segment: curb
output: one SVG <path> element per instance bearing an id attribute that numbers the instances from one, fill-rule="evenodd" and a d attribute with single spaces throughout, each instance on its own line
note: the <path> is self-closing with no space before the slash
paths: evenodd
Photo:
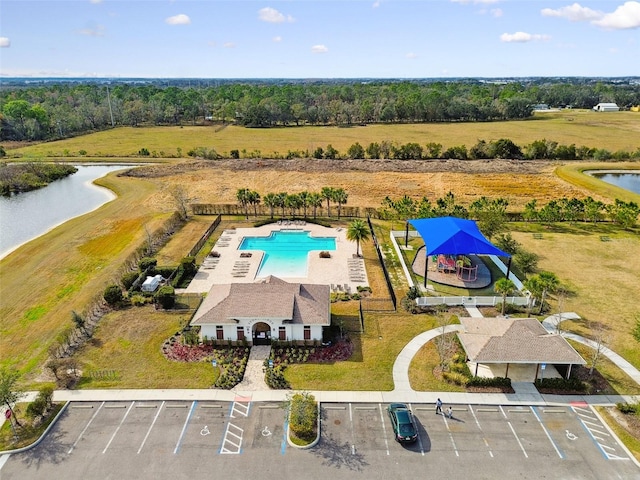
<path id="1" fill-rule="evenodd" d="M 57 422 L 60 416 L 65 412 L 67 408 L 71 401 L 67 401 L 63 406 L 58 413 L 50 423 L 49 425 L 41 435 L 35 442 L 30 445 L 16 449 L 3 451 L 0 451 L 0 455 L 8 455 L 25 452 L 35 447 L 41 443 L 49 432 Z"/>
<path id="2" fill-rule="evenodd" d="M 287 435 L 287 442 L 291 447 L 296 448 L 302 450 L 310 449 L 314 447 L 319 443 L 321 435 L 321 402 L 316 402 L 318 407 L 317 420 L 317 436 L 312 442 L 307 445 L 297 445 L 291 441 L 290 436 L 290 429 L 288 419 L 288 414 L 287 417 L 287 429 L 286 427 Z"/>

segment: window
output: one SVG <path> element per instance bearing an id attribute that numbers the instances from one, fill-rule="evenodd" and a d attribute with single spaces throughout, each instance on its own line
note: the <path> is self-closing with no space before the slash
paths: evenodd
<path id="1" fill-rule="evenodd" d="M 238 326 L 237 329 L 237 340 L 239 340 L 241 341 L 245 339 L 245 336 L 244 327 Z"/>
<path id="2" fill-rule="evenodd" d="M 311 327 L 309 326 L 304 326 L 304 340 L 310 340 L 311 338 Z"/>
<path id="3" fill-rule="evenodd" d="M 282 326 L 280 327 L 279 328 L 279 340 L 283 341 L 286 340 L 286 327 Z"/>
<path id="4" fill-rule="evenodd" d="M 216 336 L 217 340 L 223 340 L 224 338 L 224 331 L 223 326 L 216 326 Z"/>

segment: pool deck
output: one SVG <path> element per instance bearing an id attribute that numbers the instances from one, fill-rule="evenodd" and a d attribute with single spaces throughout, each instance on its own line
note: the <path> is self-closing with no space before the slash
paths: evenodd
<path id="1" fill-rule="evenodd" d="M 356 251 L 356 242 L 346 240 L 346 228 L 331 228 L 309 223 L 302 225 L 298 224 L 280 225 L 275 223 L 253 228 L 240 228 L 224 231 L 211 251 L 219 253 L 219 257 L 207 257 L 192 281 L 184 291 L 188 293 L 207 293 L 214 284 L 253 283 L 262 279 L 256 276 L 262 259 L 263 252 L 254 250 L 238 250 L 243 238 L 249 236 L 269 236 L 272 231 L 309 231 L 313 237 L 336 237 L 336 250 L 330 252 L 331 258 L 320 258 L 318 251 L 309 252 L 307 277 L 280 277 L 285 281 L 297 283 L 323 284 L 332 286 L 332 291 L 346 291 L 353 293 L 357 291 L 357 286 L 367 286 L 368 282 L 363 258 L 354 258 Z"/>

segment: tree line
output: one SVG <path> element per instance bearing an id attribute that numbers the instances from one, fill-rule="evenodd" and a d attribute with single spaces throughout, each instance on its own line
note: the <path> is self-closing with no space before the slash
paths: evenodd
<path id="1" fill-rule="evenodd" d="M 493 82 L 477 80 L 437 81 L 400 81 L 279 83 L 241 82 L 195 87 L 170 85 L 118 83 L 112 86 L 94 83 L 73 84 L 61 83 L 22 87 L 8 85 L 0 90 L 0 140 L 42 140 L 67 137 L 116 126 L 203 124 L 207 122 L 233 122 L 249 127 L 316 125 L 353 125 L 369 123 L 402 123 L 480 121 L 495 121 L 528 118 L 532 115 L 533 105 L 541 103 L 578 108 L 590 108 L 600 102 L 616 102 L 622 107 L 640 104 L 640 84 L 565 79 L 560 81 L 543 82 L 532 80 Z"/>

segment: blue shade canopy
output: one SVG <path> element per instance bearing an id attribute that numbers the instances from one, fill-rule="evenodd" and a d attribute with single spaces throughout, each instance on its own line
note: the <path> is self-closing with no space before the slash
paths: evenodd
<path id="1" fill-rule="evenodd" d="M 410 224 L 416 229 L 425 242 L 426 250 L 426 255 L 443 254 L 457 255 L 470 254 L 481 254 L 511 257 L 511 255 L 499 249 L 483 236 L 474 221 L 452 217 L 432 218 L 408 220 Z"/>

